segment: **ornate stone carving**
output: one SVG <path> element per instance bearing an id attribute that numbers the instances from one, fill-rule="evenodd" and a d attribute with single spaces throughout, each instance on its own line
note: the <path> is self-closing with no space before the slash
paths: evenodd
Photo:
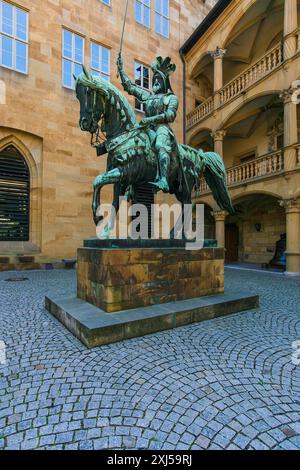
<path id="1" fill-rule="evenodd" d="M 287 89 L 283 90 L 279 97 L 283 102 L 284 104 L 288 104 L 292 102 L 293 101 L 293 97 L 297 89 L 292 86 Z"/>
<path id="2" fill-rule="evenodd" d="M 295 197 L 293 198 L 286 199 L 279 201 L 280 206 L 284 208 L 286 211 L 287 212 L 300 212 L 300 199 Z"/>
<path id="3" fill-rule="evenodd" d="M 221 141 L 225 138 L 226 134 L 226 131 L 224 130 L 215 130 L 217 131 L 213 131 L 211 132 L 211 136 L 215 141 L 217 140 L 221 140 Z"/>
<path id="4" fill-rule="evenodd" d="M 227 51 L 226 49 L 222 49 L 218 47 L 217 47 L 215 51 L 210 52 L 211 57 L 215 60 L 216 59 L 222 59 L 226 53 Z"/>
<path id="5" fill-rule="evenodd" d="M 217 210 L 217 211 L 212 212 L 212 214 L 216 222 L 225 222 L 226 218 L 228 214 L 226 211 L 221 210 Z"/>

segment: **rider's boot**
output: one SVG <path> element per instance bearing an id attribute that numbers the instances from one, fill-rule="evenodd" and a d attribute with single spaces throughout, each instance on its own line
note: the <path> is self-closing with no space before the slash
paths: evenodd
<path id="1" fill-rule="evenodd" d="M 170 165 L 170 156 L 168 152 L 164 149 L 160 149 L 159 154 L 159 160 L 160 176 L 159 180 L 151 184 L 157 188 L 158 190 L 162 190 L 165 194 L 169 192 L 169 187 L 168 180 Z"/>

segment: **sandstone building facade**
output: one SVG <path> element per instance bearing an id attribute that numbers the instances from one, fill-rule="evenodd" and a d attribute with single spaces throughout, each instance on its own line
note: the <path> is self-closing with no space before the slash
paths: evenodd
<path id="1" fill-rule="evenodd" d="M 41 1 L 21 0 L 0 0 L 0 236 L 0 269 L 10 269 L 16 266 L 33 267 L 75 256 L 84 239 L 95 235 L 90 209 L 93 178 L 105 171 L 106 161 L 105 157 L 97 159 L 94 150 L 90 147 L 89 136 L 81 132 L 78 125 L 79 115 L 79 105 L 74 94 L 72 73 L 78 74 L 83 62 L 94 74 L 99 74 L 119 86 L 115 66 L 120 40 L 125 4 L 124 0 L 47 0 Z M 124 61 L 127 73 L 133 78 L 149 67 L 156 54 L 172 56 L 178 67 L 172 83 L 181 103 L 175 129 L 179 141 L 183 140 L 183 66 L 179 53 L 179 49 L 216 2 L 211 0 L 130 0 L 124 45 Z M 107 201 L 111 199 L 111 192 L 108 188 L 105 193 Z"/>
<path id="2" fill-rule="evenodd" d="M 300 2 L 296 0 L 220 0 L 180 50 L 185 56 L 187 80 L 187 143 L 208 150 L 214 149 L 223 156 L 227 172 L 228 184 L 236 211 L 235 216 L 229 216 L 217 207 L 205 182 L 201 181 L 200 191 L 195 194 L 195 201 L 206 204 L 208 216 L 212 213 L 211 232 L 215 232 L 220 244 L 226 247 L 227 260 L 250 263 L 269 263 L 274 255 L 275 244 L 285 232 L 287 237 L 286 273 L 300 274 L 300 114 L 299 110 L 300 30 Z"/>

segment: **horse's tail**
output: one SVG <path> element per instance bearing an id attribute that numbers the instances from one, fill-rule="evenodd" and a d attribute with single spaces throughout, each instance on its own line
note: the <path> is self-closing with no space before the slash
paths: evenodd
<path id="1" fill-rule="evenodd" d="M 204 177 L 207 183 L 213 194 L 214 198 L 221 209 L 225 210 L 231 214 L 235 213 L 232 203 L 230 195 L 228 190 L 226 178 L 226 170 L 222 159 L 220 155 L 214 152 L 204 152 L 200 149 L 198 153 L 204 164 Z"/>

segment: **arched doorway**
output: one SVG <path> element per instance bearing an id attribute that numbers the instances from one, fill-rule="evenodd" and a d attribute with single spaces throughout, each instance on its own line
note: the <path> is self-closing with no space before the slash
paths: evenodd
<path id="1" fill-rule="evenodd" d="M 14 146 L 9 146 L 0 152 L 0 241 L 29 241 L 30 225 L 30 174 L 28 166 L 24 158 Z"/>
<path id="2" fill-rule="evenodd" d="M 276 242 L 279 240 L 281 235 L 286 232 L 286 217 L 284 208 L 279 205 L 279 199 L 269 194 L 249 194 L 237 199 L 234 203 L 235 214 L 227 217 L 225 229 L 225 245 L 227 253 L 227 261 L 231 262 L 235 261 L 260 265 L 269 263 L 272 259 L 275 253 Z"/>

